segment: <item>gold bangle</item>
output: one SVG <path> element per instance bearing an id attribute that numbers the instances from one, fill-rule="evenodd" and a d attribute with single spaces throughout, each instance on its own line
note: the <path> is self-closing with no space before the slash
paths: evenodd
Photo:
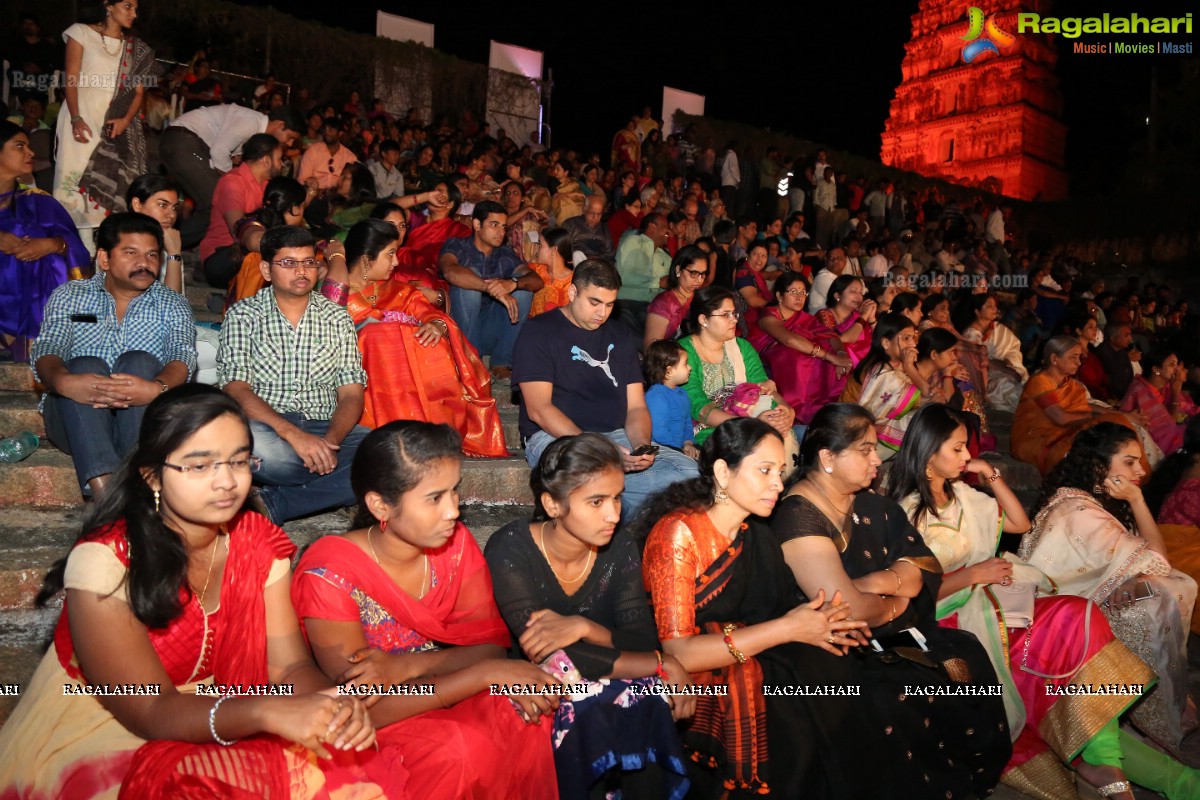
<path id="1" fill-rule="evenodd" d="M 724 641 L 730 654 L 738 664 L 744 664 L 747 660 L 747 656 L 737 648 L 732 639 L 732 632 L 738 627 L 733 623 L 725 623 L 722 628 Z"/>
<path id="2" fill-rule="evenodd" d="M 901 578 L 896 571 L 891 568 L 885 568 L 884 571 L 891 572 L 895 578 L 897 583 L 896 590 L 895 594 L 899 594 L 901 590 L 902 584 Z"/>
<path id="3" fill-rule="evenodd" d="M 344 258 L 344 254 L 340 252 L 335 252 L 326 254 L 326 261 L 336 256 L 339 256 Z"/>

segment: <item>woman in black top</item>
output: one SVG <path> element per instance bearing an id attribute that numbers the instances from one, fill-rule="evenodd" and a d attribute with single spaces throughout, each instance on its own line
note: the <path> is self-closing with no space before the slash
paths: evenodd
<path id="1" fill-rule="evenodd" d="M 689 784 L 674 720 L 692 715 L 695 698 L 665 694 L 660 678 L 668 684 L 691 684 L 686 671 L 674 657 L 662 655 L 642 579 L 640 551 L 634 540 L 617 530 L 624 482 L 621 453 L 600 434 L 586 433 L 559 439 L 547 448 L 530 478 L 536 509 L 532 521 L 517 520 L 494 533 L 484 552 L 492 574 L 495 597 L 520 654 L 568 683 L 585 685 L 564 699 L 554 719 L 554 743 L 560 795 L 565 799 L 602 796 L 617 789 L 627 798 L 683 798 Z"/>

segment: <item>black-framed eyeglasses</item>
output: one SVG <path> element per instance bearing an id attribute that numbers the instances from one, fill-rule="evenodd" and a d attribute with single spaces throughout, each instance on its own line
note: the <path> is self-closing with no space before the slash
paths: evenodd
<path id="1" fill-rule="evenodd" d="M 715 312 L 708 316 L 715 318 L 727 317 L 733 320 L 737 320 L 741 317 L 740 312 L 736 311 L 729 311 L 725 312 Z"/>
<path id="2" fill-rule="evenodd" d="M 301 268 L 308 269 L 318 269 L 320 262 L 312 258 L 303 260 L 289 259 L 274 260 L 271 263 L 285 269 L 294 271 Z"/>
<path id="3" fill-rule="evenodd" d="M 684 268 L 684 272 L 696 279 L 701 279 L 707 276 L 709 270 L 696 270 L 688 268 Z"/>
<path id="4" fill-rule="evenodd" d="M 187 477 L 200 478 L 211 475 L 215 475 L 221 466 L 227 466 L 232 474 L 250 474 L 258 472 L 262 465 L 262 458 L 249 456 L 225 461 L 200 462 L 187 465 L 179 465 L 163 462 L 162 466 L 172 469 Z"/>

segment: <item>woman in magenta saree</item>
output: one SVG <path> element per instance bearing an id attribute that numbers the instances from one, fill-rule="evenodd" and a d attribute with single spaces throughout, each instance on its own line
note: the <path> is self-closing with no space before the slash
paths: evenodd
<path id="1" fill-rule="evenodd" d="M 1119 717 L 1138 700 L 1138 694 L 1067 694 L 1085 686 L 1117 683 L 1151 685 L 1157 680 L 1150 668 L 1115 637 L 1103 612 L 1086 598 L 1054 595 L 1057 587 L 1043 572 L 1014 557 L 995 557 L 1001 532 L 1024 533 L 1032 526 L 1020 502 L 994 466 L 969 456 L 964 418 L 951 407 L 931 403 L 916 413 L 891 470 L 889 488 L 942 566 L 944 577 L 938 597 L 937 614 L 941 626 L 972 632 L 985 648 L 1001 683 L 1006 714 L 1014 740 L 1013 753 L 1001 777 L 1002 782 L 1022 792 L 1046 800 L 1076 796 L 1072 773 L 1118 798 L 1129 798 L 1127 780 L 1179 797 L 1186 796 L 1188 777 L 1179 764 L 1118 731 Z M 989 485 L 993 497 L 965 485 L 959 478 L 968 472 Z M 1024 607 L 1006 601 L 1020 588 L 1035 592 Z"/>
<path id="2" fill-rule="evenodd" d="M 827 293 L 827 308 L 819 310 L 815 316 L 819 322 L 837 333 L 853 366 L 857 366 L 870 350 L 877 309 L 876 303 L 865 296 L 865 285 L 860 277 L 844 273 L 834 280 Z"/>
<path id="3" fill-rule="evenodd" d="M 490 573 L 472 533 L 459 521 L 456 487 L 461 473 L 460 439 L 448 426 L 397 420 L 371 432 L 360 446 L 350 476 L 360 507 L 359 526 L 341 536 L 326 536 L 310 546 L 298 564 L 291 596 L 319 665 L 333 681 L 349 686 L 416 684 L 434 687 L 430 695 L 380 697 L 370 710 L 381 752 L 402 759 L 407 771 L 407 795 L 424 800 L 484 797 L 558 798 L 550 733 L 554 704 L 549 697 L 508 697 L 490 694 L 490 685 L 549 684 L 557 682 L 532 664 L 504 659 L 510 636 L 494 600 Z"/>
<path id="4" fill-rule="evenodd" d="M 851 363 L 837 334 L 804 310 L 808 295 L 808 284 L 800 273 L 786 271 L 776 282 L 774 289 L 776 304 L 763 309 L 758 321 L 760 331 L 749 340 L 758 352 L 765 367 L 783 397 L 795 410 L 797 424 L 807 425 L 818 410 L 827 403 L 836 402 L 845 387 Z"/>

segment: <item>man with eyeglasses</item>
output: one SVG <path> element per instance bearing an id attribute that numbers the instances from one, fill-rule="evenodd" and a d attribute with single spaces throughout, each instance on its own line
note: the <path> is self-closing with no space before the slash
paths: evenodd
<path id="1" fill-rule="evenodd" d="M 511 375 L 514 344 L 529 314 L 534 292 L 542 288 L 543 281 L 506 242 L 508 217 L 503 206 L 494 201 L 484 201 L 476 204 L 472 213 L 473 236 L 447 239 L 440 252 L 439 267 L 444 278 L 450 285 L 449 291 L 451 315 L 463 333 L 482 355 L 490 355 L 490 368 L 494 377 L 507 380 Z"/>
<path id="2" fill-rule="evenodd" d="M 594 194 L 587 198 L 582 215 L 571 218 L 561 225 L 571 234 L 572 250 L 582 252 L 586 258 L 600 258 L 612 262 L 616 256 L 608 229 L 602 221 L 606 200 L 602 194 Z"/>
<path id="3" fill-rule="evenodd" d="M 41 407 L 49 440 L 72 456 L 78 481 L 85 494 L 98 498 L 123 455 L 135 444 L 146 406 L 162 392 L 188 381 L 196 367 L 195 324 L 187 300 L 158 281 L 164 233 L 158 221 L 139 213 L 116 213 L 106 218 L 96 231 L 96 274 L 92 279 L 70 281 L 54 290 L 46 304 L 42 328 L 30 354 L 36 380 L 47 388 Z"/>
<path id="4" fill-rule="evenodd" d="M 222 326 L 218 356 L 218 384 L 239 403 L 251 421 L 255 456 L 263 460 L 255 482 L 261 485 L 259 498 L 276 524 L 331 508 L 350 505 L 355 501 L 350 484 L 350 468 L 355 452 L 367 429 L 357 424 L 362 414 L 367 376 L 362 366 L 353 323 L 344 308 L 313 292 L 318 276 L 314 237 L 306 229 L 281 225 L 264 232 L 260 242 L 262 275 L 270 284 L 230 309 Z"/>

